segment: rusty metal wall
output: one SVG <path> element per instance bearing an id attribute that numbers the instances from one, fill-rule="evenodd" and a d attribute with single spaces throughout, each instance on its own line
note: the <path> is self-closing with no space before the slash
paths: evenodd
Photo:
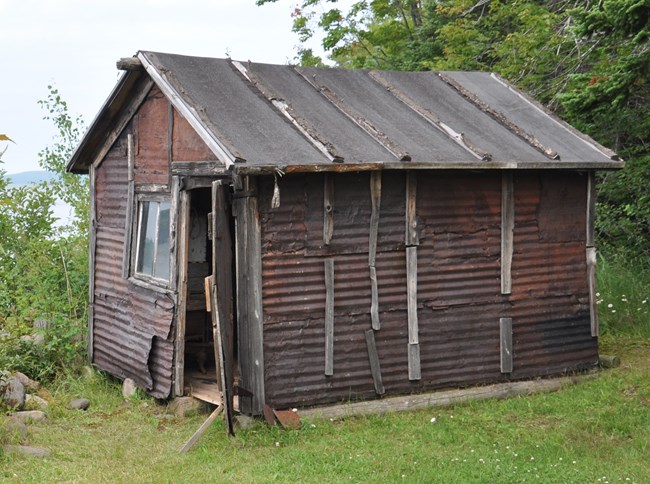
<path id="1" fill-rule="evenodd" d="M 97 170 L 96 185 L 96 208 L 97 212 L 94 303 L 93 352 L 93 363 L 99 368 L 121 378 L 132 378 L 152 395 L 158 398 L 166 398 L 171 390 L 173 355 L 173 320 L 174 304 L 172 296 L 136 286 L 122 277 L 122 265 L 125 231 L 125 219 L 127 208 L 127 134 L 143 124 L 135 122 L 128 127 L 113 146 Z M 141 150 L 143 145 L 143 133 L 139 135 Z"/>
<path id="2" fill-rule="evenodd" d="M 135 184 L 169 184 L 169 109 L 170 104 L 158 87 L 154 86 L 149 93 L 145 101 L 139 109 L 133 120 L 134 127 L 135 155 Z"/>
<path id="3" fill-rule="evenodd" d="M 516 214 L 512 296 L 500 294 L 501 173 L 419 172 L 416 215 L 421 239 L 418 248 L 418 313 L 422 380 L 408 380 L 407 349 L 408 344 L 405 241 L 405 174 L 385 171 L 382 178 L 382 196 L 376 264 L 381 328 L 375 335 L 386 394 L 410 393 L 430 389 L 552 374 L 595 364 L 598 343 L 590 335 L 584 252 L 586 181 L 580 174 L 525 172 L 515 174 Z M 273 178 L 261 179 L 259 196 L 262 227 L 265 380 L 266 402 L 277 407 L 302 406 L 376 397 L 363 333 L 371 327 L 370 313 L 371 293 L 368 253 L 370 214 L 369 173 L 351 173 L 334 175 L 334 231 L 330 247 L 322 245 L 324 174 L 289 175 L 278 180 L 281 196 L 280 208 L 271 209 Z M 334 375 L 325 377 L 325 302 L 324 259 L 334 257 Z M 509 376 L 500 373 L 499 321 L 501 317 L 513 317 L 514 371 Z M 554 228 L 554 213 L 561 222 Z"/>

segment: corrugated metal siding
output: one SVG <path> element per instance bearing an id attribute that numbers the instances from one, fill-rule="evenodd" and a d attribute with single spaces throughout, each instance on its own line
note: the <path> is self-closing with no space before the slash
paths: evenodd
<path id="1" fill-rule="evenodd" d="M 383 172 L 377 267 L 381 329 L 375 333 L 383 381 L 388 395 L 438 388 L 544 375 L 592 364 L 597 354 L 596 341 L 590 337 L 584 256 L 584 178 L 579 174 L 561 177 L 551 174 L 526 173 L 515 176 L 516 215 L 513 295 L 500 295 L 501 176 L 497 173 L 418 173 L 417 217 L 420 236 L 418 251 L 418 313 L 422 380 L 408 381 L 405 234 L 405 174 Z M 324 175 L 285 176 L 280 180 L 281 206 L 271 210 L 273 179 L 260 180 L 260 214 L 262 222 L 265 382 L 266 402 L 277 407 L 320 404 L 375 396 L 364 334 L 370 327 L 371 290 L 368 257 L 370 206 L 369 174 L 336 174 L 334 180 L 334 229 L 331 246 L 322 245 Z M 334 257 L 334 376 L 324 376 L 325 352 L 324 317 L 325 307 L 324 259 Z M 509 376 L 500 373 L 499 321 L 501 317 L 513 317 L 515 371 Z M 562 216 L 562 233 L 547 241 L 553 218 L 544 215 L 568 204 L 572 203 Z M 539 202 L 550 193 L 565 200 Z"/>
<path id="2" fill-rule="evenodd" d="M 218 159 L 187 121 L 175 108 L 173 112 L 172 152 L 172 160 L 176 162 L 191 161 L 199 161 L 218 160 Z"/>
<path id="3" fill-rule="evenodd" d="M 96 207 L 97 213 L 94 303 L 93 362 L 97 367 L 121 378 L 132 378 L 155 397 L 164 398 L 168 396 L 171 387 L 173 354 L 172 334 L 174 302 L 167 295 L 137 287 L 122 278 L 122 258 L 124 243 L 127 187 L 126 131 L 116 143 L 97 170 L 96 189 L 97 198 Z"/>

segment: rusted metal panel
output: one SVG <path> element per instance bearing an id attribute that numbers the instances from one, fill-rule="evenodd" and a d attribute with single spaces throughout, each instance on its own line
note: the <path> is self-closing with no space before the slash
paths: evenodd
<path id="1" fill-rule="evenodd" d="M 167 184 L 169 180 L 168 129 L 169 103 L 158 87 L 153 87 L 135 116 L 134 121 L 135 149 L 135 184 Z"/>
<path id="2" fill-rule="evenodd" d="M 514 175 L 515 216 L 512 295 L 500 294 L 501 176 L 496 172 L 465 173 L 440 171 L 419 173 L 416 218 L 419 235 L 417 267 L 418 286 L 417 307 L 421 381 L 408 380 L 408 329 L 404 240 L 405 208 L 405 179 L 403 173 L 385 172 L 382 185 L 382 207 L 376 261 L 381 329 L 374 334 L 386 394 L 408 393 L 449 386 L 482 383 L 560 373 L 567 370 L 591 366 L 598 350 L 590 334 L 584 246 L 584 177 L 578 174 L 562 179 L 538 171 Z M 267 403 L 279 407 L 320 404 L 350 399 L 377 398 L 364 336 L 371 327 L 371 287 L 368 261 L 369 221 L 372 213 L 368 174 L 335 174 L 335 229 L 330 247 L 322 248 L 322 174 L 290 175 L 281 179 L 282 206 L 271 210 L 272 179 L 260 179 L 260 215 L 262 223 L 265 384 Z M 334 282 L 336 324 L 334 331 L 334 375 L 327 377 L 323 374 L 325 295 L 323 259 L 333 256 L 336 266 Z M 551 228 L 552 216 L 539 222 L 539 212 L 559 210 L 558 204 L 542 198 L 577 192 L 583 201 L 572 212 L 563 208 L 561 235 L 543 236 Z M 513 373 L 501 374 L 500 319 L 513 318 Z"/>
<path id="3" fill-rule="evenodd" d="M 218 161 L 218 159 L 187 121 L 176 109 L 173 109 L 172 150 L 172 162 L 203 161 Z"/>
<path id="4" fill-rule="evenodd" d="M 155 397 L 162 398 L 168 396 L 171 388 L 171 374 L 173 357 L 172 332 L 174 304 L 171 296 L 135 286 L 122 276 L 122 256 L 124 244 L 127 191 L 127 175 L 126 140 L 128 128 L 96 170 L 96 210 L 97 214 L 93 328 L 93 363 L 99 368 L 121 378 L 130 377 Z"/>

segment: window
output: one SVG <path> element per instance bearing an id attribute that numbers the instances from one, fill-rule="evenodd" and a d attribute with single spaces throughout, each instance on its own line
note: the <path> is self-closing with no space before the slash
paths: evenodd
<path id="1" fill-rule="evenodd" d="M 138 226 L 135 267 L 135 274 L 151 278 L 168 283 L 170 274 L 170 205 L 169 201 L 151 200 L 140 200 L 138 207 Z"/>

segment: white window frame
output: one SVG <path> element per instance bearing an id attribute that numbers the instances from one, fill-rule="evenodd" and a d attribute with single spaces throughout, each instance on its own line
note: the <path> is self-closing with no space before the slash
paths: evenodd
<path id="1" fill-rule="evenodd" d="M 131 278 L 165 288 L 169 288 L 171 283 L 171 250 L 172 246 L 171 227 L 171 197 L 167 194 L 138 194 L 136 198 L 136 211 L 135 224 L 132 245 Z M 156 222 L 153 261 L 153 274 L 149 274 L 137 271 L 140 264 L 142 238 L 145 227 L 142 225 L 144 213 L 143 207 L 145 202 L 156 203 L 158 207 L 156 214 Z M 167 279 L 154 276 L 157 263 L 162 254 L 159 253 L 159 244 L 158 238 L 160 231 L 160 203 L 167 203 L 170 213 L 170 218 L 168 230 L 169 250 L 166 256 L 169 264 L 168 275 Z"/>

